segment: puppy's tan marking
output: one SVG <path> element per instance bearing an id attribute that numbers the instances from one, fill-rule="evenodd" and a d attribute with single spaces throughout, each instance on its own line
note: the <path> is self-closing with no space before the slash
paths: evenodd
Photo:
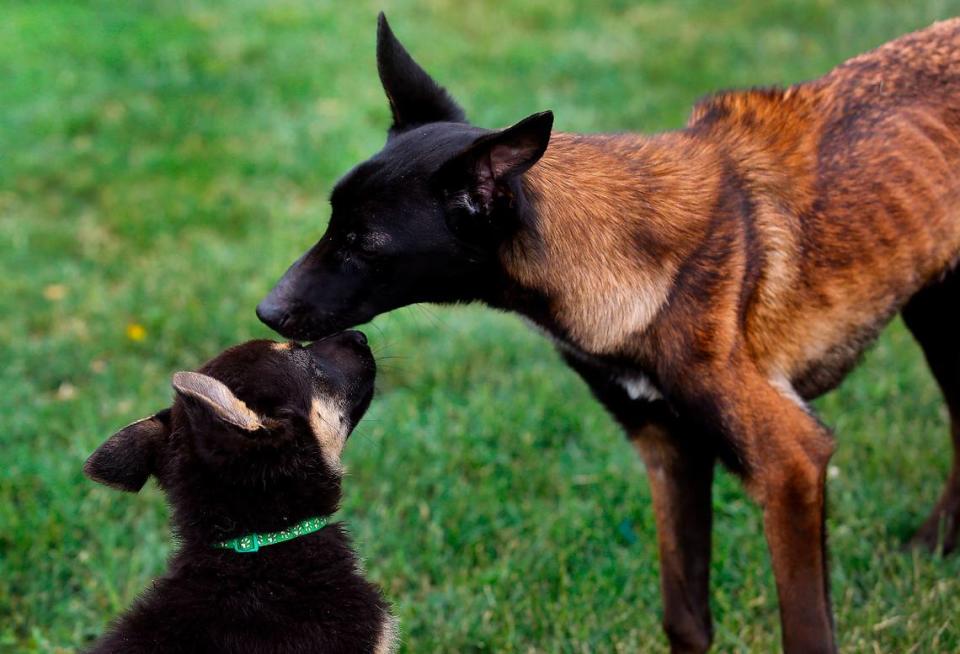
<path id="1" fill-rule="evenodd" d="M 342 406 L 327 397 L 319 396 L 313 398 L 311 406 L 310 425 L 315 437 L 319 443 L 325 460 L 333 470 L 342 473 L 343 467 L 340 458 L 346 439 L 348 430 L 344 421 L 344 414 Z"/>
<path id="2" fill-rule="evenodd" d="M 374 654 L 392 654 L 397 651 L 400 642 L 399 633 L 399 621 L 395 616 L 388 614 L 377 642 L 374 649 Z"/>

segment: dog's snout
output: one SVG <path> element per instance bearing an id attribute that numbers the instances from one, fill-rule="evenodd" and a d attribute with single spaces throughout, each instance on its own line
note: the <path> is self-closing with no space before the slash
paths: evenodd
<path id="1" fill-rule="evenodd" d="M 289 314 L 285 306 L 268 296 L 258 304 L 256 311 L 256 315 L 262 322 L 275 331 L 282 329 L 287 320 Z"/>

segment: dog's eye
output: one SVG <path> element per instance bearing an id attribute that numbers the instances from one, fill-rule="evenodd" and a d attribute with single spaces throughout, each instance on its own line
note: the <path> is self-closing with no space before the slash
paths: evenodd
<path id="1" fill-rule="evenodd" d="M 372 245 L 367 237 L 362 237 L 353 231 L 344 236 L 344 244 L 349 251 L 364 255 L 368 255 L 373 253 Z"/>
<path id="2" fill-rule="evenodd" d="M 358 239 L 357 247 L 360 253 L 365 256 L 372 256 L 382 253 L 384 246 L 389 242 L 389 238 L 384 234 L 377 232 L 371 232 Z"/>

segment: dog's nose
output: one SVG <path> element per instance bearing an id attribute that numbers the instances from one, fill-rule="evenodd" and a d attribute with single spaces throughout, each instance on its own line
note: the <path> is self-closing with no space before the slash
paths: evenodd
<path id="1" fill-rule="evenodd" d="M 275 331 L 279 331 L 287 320 L 288 314 L 286 310 L 280 303 L 275 301 L 269 296 L 258 304 L 256 311 L 256 315 L 262 322 Z"/>

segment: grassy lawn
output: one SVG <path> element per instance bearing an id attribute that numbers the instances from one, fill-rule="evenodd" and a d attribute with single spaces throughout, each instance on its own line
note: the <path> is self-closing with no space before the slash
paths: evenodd
<path id="1" fill-rule="evenodd" d="M 113 430 L 169 403 L 171 372 L 193 367 L 232 343 L 268 335 L 252 309 L 293 258 L 320 235 L 328 213 L 326 195 L 336 178 L 382 145 L 389 116 L 373 64 L 376 3 L 305 0 L 197 2 L 8 2 L 0 15 L 0 583 L 0 651 L 68 652 L 88 644 L 162 568 L 170 549 L 163 498 L 152 484 L 138 496 L 109 491 L 82 478 L 83 459 Z M 406 652 L 664 652 L 652 511 L 642 466 L 615 426 L 544 341 L 516 319 L 477 308 L 416 307 L 379 318 L 368 332 L 382 362 L 378 399 L 346 450 L 345 519 L 371 574 L 397 606 Z M 385 7 L 398 36 L 483 126 L 498 126 L 550 107 L 561 130 L 659 130 L 681 126 L 691 102 L 712 89 L 810 79 L 851 55 L 960 10 L 960 1 L 782 0 L 731 5 L 703 0 L 660 1 L 510 0 L 495 3 L 395 2 Z M 845 652 L 960 652 L 960 561 L 898 551 L 939 495 L 950 462 L 945 411 L 915 345 L 897 322 L 843 388 L 817 404 L 840 441 L 830 480 L 831 570 L 839 640 Z M 717 627 L 716 651 L 769 652 L 780 642 L 776 602 L 758 511 L 728 474 L 717 485 L 712 599 Z"/>

